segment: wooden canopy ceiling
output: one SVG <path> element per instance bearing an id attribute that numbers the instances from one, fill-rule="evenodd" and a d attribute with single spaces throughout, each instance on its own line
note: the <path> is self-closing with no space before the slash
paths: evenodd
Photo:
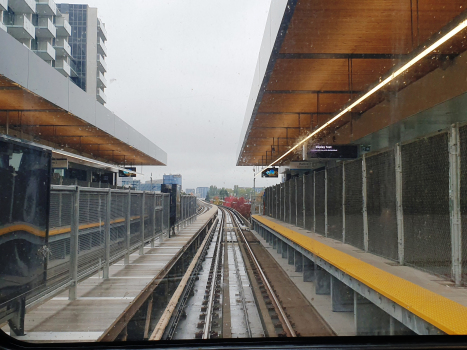
<path id="1" fill-rule="evenodd" d="M 445 26 L 459 19 L 467 7 L 467 0 L 438 1 L 433 0 L 300 0 L 288 2 L 292 9 L 292 16 L 283 16 L 287 31 L 282 43 L 277 39 L 278 50 L 273 51 L 269 63 L 273 65 L 272 72 L 266 74 L 263 81 L 265 88 L 261 90 L 236 165 L 267 165 L 279 157 L 305 136 L 322 125 L 398 65 L 406 61 L 413 52 L 419 50 Z M 395 82 L 366 102 L 361 104 L 357 113 L 361 113 L 381 102 L 387 93 L 399 90 L 437 68 L 447 60 L 465 50 L 463 40 L 465 33 L 461 32 L 432 56 L 426 58 L 417 65 L 410 74 Z M 353 116 L 349 115 L 330 126 L 334 131 L 350 121 Z M 278 164 L 283 164 L 297 155 L 291 154 Z"/>
<path id="2" fill-rule="evenodd" d="M 33 138 L 36 142 L 44 144 L 105 162 L 121 165 L 164 165 L 164 164 L 131 146 L 46 100 L 32 93 L 5 77 L 0 75 L 0 125 L 4 126 L 8 125 L 8 134 L 19 137 L 23 136 Z"/>

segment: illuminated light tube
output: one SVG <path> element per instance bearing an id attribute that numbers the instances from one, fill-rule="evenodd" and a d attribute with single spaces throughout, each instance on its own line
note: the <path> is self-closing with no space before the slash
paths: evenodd
<path id="1" fill-rule="evenodd" d="M 266 167 L 261 169 L 255 176 L 256 178 L 265 169 L 271 167 L 283 158 L 289 154 L 302 144 L 307 141 L 316 134 L 341 117 L 346 113 L 351 111 L 355 107 L 379 90 L 404 72 L 430 53 L 464 29 L 467 27 L 467 20 L 465 20 L 441 38 L 417 55 L 388 77 L 358 99 L 335 116 L 294 146 L 280 157 Z"/>

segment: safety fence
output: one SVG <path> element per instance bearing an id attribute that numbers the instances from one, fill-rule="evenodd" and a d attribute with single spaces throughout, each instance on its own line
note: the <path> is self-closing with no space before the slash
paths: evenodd
<path id="1" fill-rule="evenodd" d="M 65 289 L 70 289 L 70 299 L 76 298 L 76 284 L 91 275 L 101 271 L 103 279 L 109 276 L 109 265 L 124 258 L 124 264 L 129 264 L 129 254 L 139 250 L 139 254 L 144 254 L 144 246 L 148 244 L 154 245 L 155 241 L 163 241 L 164 237 L 170 236 L 170 194 L 127 190 L 102 189 L 86 187 L 53 185 L 51 190 L 49 220 L 49 236 L 45 253 L 47 261 L 46 283 L 39 289 L 27 294 L 26 306 L 31 307 L 53 294 Z M 180 220 L 176 223 L 177 227 L 185 225 L 193 219 L 197 211 L 197 204 L 195 196 L 180 196 Z"/>
<path id="2" fill-rule="evenodd" d="M 405 265 L 409 265 L 452 280 L 458 285 L 467 284 L 467 125 L 453 125 L 450 129 L 422 138 L 403 143 L 382 151 L 365 154 L 357 160 L 328 163 L 326 167 L 266 189 L 264 213 L 279 220 L 296 225 Z"/>

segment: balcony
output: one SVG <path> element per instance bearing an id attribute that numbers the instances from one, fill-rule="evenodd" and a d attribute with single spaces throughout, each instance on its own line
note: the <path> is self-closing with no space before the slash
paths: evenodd
<path id="1" fill-rule="evenodd" d="M 23 15 L 15 15 L 14 21 L 14 25 L 7 25 L 8 33 L 17 39 L 35 39 L 35 28 L 33 24 Z"/>
<path id="2" fill-rule="evenodd" d="M 102 38 L 99 38 L 98 45 L 98 53 L 102 55 L 103 56 L 107 56 L 107 49 Z"/>
<path id="3" fill-rule="evenodd" d="M 107 40 L 107 33 L 104 25 L 101 20 L 101 19 L 98 18 L 98 34 L 100 34 L 102 36 L 103 40 Z"/>
<path id="4" fill-rule="evenodd" d="M 68 77 L 72 74 L 71 73 L 70 65 L 67 63 L 66 58 L 59 58 L 55 60 L 55 69 L 57 69 L 60 73 L 66 77 Z"/>
<path id="5" fill-rule="evenodd" d="M 97 62 L 99 71 L 102 71 L 100 72 L 105 73 L 107 71 L 107 67 L 106 63 L 104 59 L 101 55 L 98 54 L 97 57 Z"/>
<path id="6" fill-rule="evenodd" d="M 55 20 L 55 24 L 57 31 L 57 37 L 67 37 L 71 36 L 71 26 L 67 20 L 63 17 L 56 17 Z"/>
<path id="7" fill-rule="evenodd" d="M 57 7 L 54 1 L 52 0 L 36 0 L 36 13 L 39 15 L 51 16 L 55 16 L 57 12 Z"/>
<path id="8" fill-rule="evenodd" d="M 107 98 L 103 90 L 98 88 L 97 91 L 96 98 L 99 103 L 103 104 L 107 103 Z"/>
<path id="9" fill-rule="evenodd" d="M 49 42 L 38 42 L 37 49 L 38 50 L 33 50 L 35 53 L 45 61 L 50 61 L 55 60 L 56 54 L 55 50 Z"/>
<path id="10" fill-rule="evenodd" d="M 72 53 L 71 51 L 71 47 L 65 38 L 59 38 L 55 40 L 55 46 L 54 46 L 56 53 L 57 57 L 62 57 L 66 56 L 71 57 Z"/>
<path id="11" fill-rule="evenodd" d="M 49 19 L 45 17 L 40 17 L 38 21 L 38 26 L 37 24 L 35 34 L 37 38 L 43 38 L 48 39 L 55 38 L 56 36 L 56 28 L 50 19 Z"/>
<path id="12" fill-rule="evenodd" d="M 8 9 L 8 0 L 0 0 L 0 11 L 7 11 Z M 1 24 L 1 20 L 0 22 Z"/>
<path id="13" fill-rule="evenodd" d="M 99 71 L 97 75 L 97 83 L 98 87 L 103 88 L 107 87 L 107 81 L 103 74 Z"/>
<path id="14" fill-rule="evenodd" d="M 8 4 L 12 11 L 16 13 L 17 14 L 32 14 L 36 12 L 36 4 L 35 0 L 9 0 Z"/>

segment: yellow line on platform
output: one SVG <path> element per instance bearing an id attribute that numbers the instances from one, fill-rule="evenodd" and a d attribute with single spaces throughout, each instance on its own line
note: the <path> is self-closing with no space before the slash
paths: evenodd
<path id="1" fill-rule="evenodd" d="M 263 224 L 346 273 L 414 314 L 448 334 L 467 334 L 467 307 L 406 280 L 375 267 L 354 257 L 313 239 L 258 215 L 253 215 L 254 219 Z"/>

